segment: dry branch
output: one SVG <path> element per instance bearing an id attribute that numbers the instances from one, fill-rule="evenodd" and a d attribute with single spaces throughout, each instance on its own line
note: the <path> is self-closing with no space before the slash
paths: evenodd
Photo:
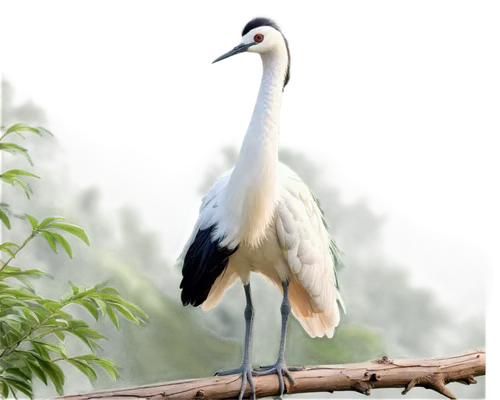
<path id="1" fill-rule="evenodd" d="M 291 372 L 297 383 L 293 387 L 286 381 L 287 394 L 312 392 L 355 391 L 368 395 L 371 389 L 384 388 L 405 388 L 401 394 L 405 394 L 415 386 L 419 386 L 434 390 L 451 399 L 456 397 L 444 386 L 450 382 L 459 382 L 467 385 L 476 383 L 474 376 L 486 375 L 485 349 L 454 356 L 442 358 L 407 360 L 392 360 L 386 357 L 369 362 L 340 365 L 309 366 L 300 371 Z M 127 389 L 111 390 L 86 394 L 65 396 L 60 399 L 69 400 L 80 400 L 109 398 L 185 399 L 235 399 L 240 389 L 240 378 L 235 375 L 179 381 Z M 275 375 L 254 377 L 257 397 L 278 395 L 278 380 Z M 250 393 L 247 387 L 246 397 Z"/>

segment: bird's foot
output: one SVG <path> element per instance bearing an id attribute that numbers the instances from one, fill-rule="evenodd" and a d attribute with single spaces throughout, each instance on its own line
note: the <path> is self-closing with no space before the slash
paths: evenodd
<path id="1" fill-rule="evenodd" d="M 243 363 L 240 367 L 235 369 L 224 371 L 218 371 L 214 374 L 217 376 L 240 375 L 241 377 L 241 388 L 239 393 L 238 400 L 242 400 L 245 392 L 247 381 L 250 388 L 250 399 L 255 400 L 256 398 L 255 387 L 253 379 L 253 370 L 250 363 Z"/>
<path id="2" fill-rule="evenodd" d="M 282 399 L 285 391 L 284 377 L 287 377 L 292 386 L 295 386 L 296 384 L 295 380 L 290 373 L 292 371 L 299 371 L 305 369 L 302 367 L 287 367 L 287 366 L 284 360 L 281 360 L 270 366 L 262 366 L 253 371 L 254 376 L 261 376 L 273 374 L 277 374 L 279 383 L 280 397 L 278 398 Z"/>

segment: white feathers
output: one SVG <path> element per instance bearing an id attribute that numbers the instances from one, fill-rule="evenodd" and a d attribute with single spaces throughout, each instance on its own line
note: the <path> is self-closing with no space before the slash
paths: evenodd
<path id="1" fill-rule="evenodd" d="M 342 302 L 336 286 L 333 260 L 329 249 L 330 237 L 323 223 L 321 211 L 315 201 L 309 189 L 288 167 L 281 165 L 281 197 L 279 202 L 276 223 L 277 236 L 285 258 L 293 275 L 290 288 L 290 298 L 292 305 L 292 310 L 307 332 L 312 336 L 333 335 L 333 330 L 339 323 L 339 312 L 337 300 Z"/>
<path id="2" fill-rule="evenodd" d="M 339 321 L 339 311 L 338 302 L 342 302 L 336 287 L 333 258 L 329 250 L 330 237 L 322 221 L 321 212 L 307 186 L 286 166 L 280 163 L 278 167 L 277 188 L 280 195 L 274 206 L 272 222 L 266 227 L 265 238 L 255 248 L 244 242 L 240 243 L 237 251 L 230 257 L 227 269 L 216 281 L 202 307 L 204 311 L 216 305 L 225 291 L 234 284 L 239 276 L 246 284 L 251 271 L 260 273 L 280 288 L 283 280 L 290 279 L 289 296 L 293 313 L 309 335 L 313 337 L 332 336 Z M 223 202 L 223 198 L 227 193 L 224 188 L 232 171 L 228 171 L 215 184 L 204 199 L 200 213 L 199 222 L 202 226 L 204 220 L 215 216 L 214 212 Z"/>
<path id="3" fill-rule="evenodd" d="M 227 183 L 231 174 L 232 170 L 229 170 L 218 179 L 211 188 L 202 200 L 202 202 L 199 211 L 199 216 L 197 221 L 190 236 L 176 262 L 176 267 L 181 268 L 184 262 L 184 259 L 189 248 L 193 242 L 197 234 L 200 229 L 205 229 L 216 223 L 216 210 L 218 209 L 220 201 L 220 193 Z M 214 241 L 220 238 L 214 237 Z"/>
<path id="4" fill-rule="evenodd" d="M 339 321 L 339 312 L 337 301 L 341 301 L 335 284 L 334 261 L 330 252 L 330 238 L 323 223 L 321 212 L 308 188 L 289 168 L 278 162 L 279 117 L 285 76 L 288 80 L 289 58 L 286 43 L 280 32 L 277 40 L 269 40 L 265 51 L 260 52 L 263 64 L 262 81 L 252 117 L 235 167 L 219 178 L 203 200 L 198 221 L 178 263 L 182 265 L 187 252 L 199 230 L 213 227 L 212 239 L 221 247 L 231 250 L 237 249 L 230 257 L 226 269 L 214 282 L 203 305 L 204 310 L 213 307 L 238 277 L 245 283 L 249 282 L 250 272 L 258 272 L 280 288 L 284 280 L 290 280 L 289 295 L 293 313 L 308 333 L 314 337 L 327 335 L 331 337 Z"/>

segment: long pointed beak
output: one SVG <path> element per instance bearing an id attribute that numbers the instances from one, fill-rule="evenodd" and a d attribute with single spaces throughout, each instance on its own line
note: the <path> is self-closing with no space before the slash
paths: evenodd
<path id="1" fill-rule="evenodd" d="M 219 57 L 211 63 L 213 64 L 222 60 L 230 57 L 237 54 L 245 52 L 249 49 L 248 48 L 257 43 L 242 44 L 244 43 L 242 43 L 237 46 L 228 52 Z"/>

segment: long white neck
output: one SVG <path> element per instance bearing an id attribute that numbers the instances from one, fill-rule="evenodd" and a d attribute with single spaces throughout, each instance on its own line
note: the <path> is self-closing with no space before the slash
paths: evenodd
<path id="1" fill-rule="evenodd" d="M 225 190 L 223 227 L 225 236 L 222 245 L 233 245 L 242 241 L 255 248 L 265 237 L 265 230 L 272 220 L 277 199 L 277 174 L 280 112 L 284 78 L 288 63 L 286 48 L 282 47 L 261 55 L 263 64 L 263 73 L 259 92 L 251 120 L 240 151 L 238 159 Z"/>

